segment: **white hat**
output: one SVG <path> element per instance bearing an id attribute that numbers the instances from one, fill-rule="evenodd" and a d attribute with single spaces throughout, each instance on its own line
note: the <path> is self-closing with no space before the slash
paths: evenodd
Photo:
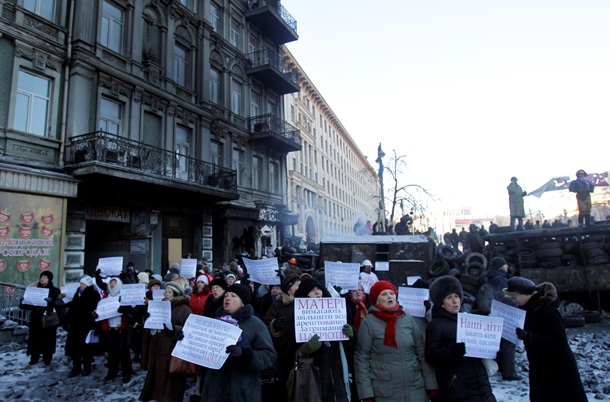
<path id="1" fill-rule="evenodd" d="M 372 264 L 371 261 L 367 259 L 367 260 L 362 261 L 361 266 L 371 266 L 372 268 Z"/>
<path id="2" fill-rule="evenodd" d="M 89 287 L 90 286 L 92 286 L 94 282 L 92 278 L 88 275 L 83 275 L 80 280 L 80 283 L 84 284 Z"/>
<path id="3" fill-rule="evenodd" d="M 205 275 L 201 275 L 197 278 L 196 282 L 202 282 L 206 285 L 209 285 L 209 280 L 207 276 Z"/>

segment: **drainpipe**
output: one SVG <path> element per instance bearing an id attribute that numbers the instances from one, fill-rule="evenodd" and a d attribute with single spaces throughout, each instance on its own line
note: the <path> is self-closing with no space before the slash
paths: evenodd
<path id="1" fill-rule="evenodd" d="M 68 33 L 64 73 L 63 87 L 62 116 L 60 132 L 60 141 L 59 164 L 64 167 L 64 157 L 66 137 L 67 113 L 68 100 L 69 80 L 71 57 L 72 41 L 74 17 L 74 0 L 69 0 L 68 27 Z"/>

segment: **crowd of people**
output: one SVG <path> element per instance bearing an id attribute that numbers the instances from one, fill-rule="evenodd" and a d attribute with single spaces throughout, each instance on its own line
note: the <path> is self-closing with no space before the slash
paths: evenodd
<path id="1" fill-rule="evenodd" d="M 462 309 L 463 291 L 459 281 L 450 275 L 437 278 L 430 284 L 420 279 L 410 286 L 429 288 L 430 300 L 425 302 L 427 317 L 414 319 L 399 303 L 396 285 L 375 277 L 370 260 L 361 262 L 360 285 L 356 290 L 326 289 L 322 277 L 303 272 L 294 263 L 280 270 L 281 282 L 278 286 L 254 284 L 236 261 L 214 270 L 203 263 L 199 264 L 195 278 L 180 277 L 180 265 L 174 263 L 164 278 L 149 272 L 138 272 L 131 266 L 120 276 L 103 277 L 102 271 L 97 270 L 95 276 L 84 275 L 70 301 L 53 284 L 53 273 L 43 271 L 35 287 L 49 288 L 47 306 L 20 305 L 31 312 L 28 351 L 31 366 L 41 359 L 49 365 L 56 350 L 56 328 L 43 328 L 40 324 L 42 315 L 53 310 L 62 311 L 62 326 L 68 331 L 65 353 L 73 360 L 69 378 L 91 375 L 93 359 L 104 355 L 108 361 L 105 381 L 113 381 L 119 376 L 128 383 L 137 364 L 147 373 L 137 398 L 142 401 L 182 401 L 185 397 L 187 375 L 170 371 L 172 349 L 184 338 L 183 328 L 189 315 L 194 314 L 220 320 L 238 327 L 243 331 L 237 343 L 226 348 L 227 360 L 219 370 L 197 366 L 195 394 L 188 396 L 193 401 L 304 401 L 315 400 L 339 402 L 424 401 L 440 402 L 463 401 L 496 401 L 483 359 L 466 356 L 466 344 L 457 341 L 457 318 Z M 569 348 L 563 322 L 557 310 L 557 292 L 551 283 L 536 284 L 522 277 L 506 278 L 506 261 L 495 258 L 490 262 L 487 277 L 507 303 L 527 311 L 524 327 L 516 330 L 517 337 L 523 341 L 529 362 L 530 401 L 587 401 L 573 354 Z M 305 342 L 296 341 L 294 305 L 296 298 L 338 297 L 339 292 L 347 307 L 347 321 L 341 328 L 346 340 L 329 342 L 315 335 Z M 119 307 L 120 316 L 100 320 L 97 310 L 100 300 L 119 297 L 124 283 L 142 283 L 147 288 L 145 304 Z M 148 316 L 147 305 L 158 289 L 164 289 L 163 300 L 171 303 L 171 328 L 143 329 Z M 309 392 L 296 392 L 291 375 L 298 357 L 309 358 L 318 373 L 312 390 L 318 399 Z M 514 346 L 502 345 L 497 359 L 505 381 L 520 378 L 514 367 Z M 99 335 L 99 343 L 91 340 Z"/>

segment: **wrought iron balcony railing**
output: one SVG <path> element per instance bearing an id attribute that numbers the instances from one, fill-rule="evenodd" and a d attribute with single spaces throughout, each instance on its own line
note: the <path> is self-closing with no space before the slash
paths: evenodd
<path id="1" fill-rule="evenodd" d="M 105 132 L 100 131 L 92 133 L 71 137 L 67 157 L 67 165 L 71 167 L 90 162 L 100 162 L 120 167 L 129 168 L 148 175 L 185 181 L 198 186 L 212 187 L 222 190 L 237 193 L 236 171 L 225 168 L 187 156 L 149 145 Z"/>
<path id="2" fill-rule="evenodd" d="M 300 147 L 301 143 L 301 137 L 299 129 L 271 114 L 266 114 L 249 118 L 249 129 L 252 134 L 257 134 L 266 133 L 273 134 L 295 143 Z"/>
<path id="3" fill-rule="evenodd" d="M 251 64 L 251 68 L 259 67 L 264 66 L 270 66 L 276 68 L 280 72 L 286 75 L 292 82 L 296 83 L 296 74 L 291 71 L 286 70 L 283 65 L 283 58 L 281 54 L 271 49 L 267 49 L 258 51 L 246 54 L 246 57 L 250 60 Z"/>
<path id="4" fill-rule="evenodd" d="M 265 6 L 269 6 L 278 12 L 283 21 L 296 33 L 297 31 L 297 22 L 292 16 L 281 4 L 279 0 L 250 0 L 250 9 Z"/>

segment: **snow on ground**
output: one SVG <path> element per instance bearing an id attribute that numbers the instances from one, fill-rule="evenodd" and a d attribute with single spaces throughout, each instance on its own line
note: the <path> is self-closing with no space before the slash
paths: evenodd
<path id="1" fill-rule="evenodd" d="M 69 359 L 65 357 L 63 348 L 67 334 L 61 329 L 58 329 L 58 348 L 50 366 L 46 367 L 42 361 L 30 367 L 24 344 L 12 343 L 0 347 L 0 402 L 12 401 L 121 402 L 137 401 L 146 373 L 139 369 L 139 363 L 132 363 L 136 373 L 128 384 L 122 384 L 120 376 L 112 381 L 103 382 L 106 374 L 105 357 L 96 357 L 91 375 L 87 377 L 78 376 L 69 380 L 67 376 L 71 368 Z M 603 400 L 610 400 L 610 333 L 610 317 L 606 316 L 601 324 L 587 324 L 584 328 L 568 329 L 570 344 L 578 362 L 582 379 L 590 401 Z M 524 351 L 520 350 L 517 354 L 517 364 L 524 378 L 519 381 L 503 382 L 499 373 L 490 379 L 498 402 L 513 402 L 528 401 L 527 361 Z M 190 377 L 183 401 L 188 401 L 190 395 L 194 393 L 195 379 Z"/>

